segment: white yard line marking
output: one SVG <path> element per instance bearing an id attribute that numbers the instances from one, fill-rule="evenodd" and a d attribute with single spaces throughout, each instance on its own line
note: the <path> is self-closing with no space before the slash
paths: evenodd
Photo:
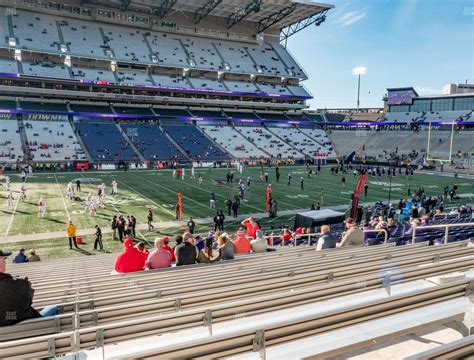
<path id="1" fill-rule="evenodd" d="M 70 221 L 71 220 L 70 213 L 69 213 L 67 205 L 63 194 L 58 180 L 56 174 L 54 174 L 54 176 L 59 192 L 60 192 L 63 203 L 68 217 L 68 221 Z"/>
<path id="2" fill-rule="evenodd" d="M 14 219 L 15 214 L 18 206 L 20 202 L 20 196 L 18 196 L 18 198 L 12 213 L 7 229 L 5 233 L 5 236 L 8 236 L 9 232 L 11 228 L 12 223 Z"/>
<path id="3" fill-rule="evenodd" d="M 139 195 L 143 198 L 149 201 L 157 206 L 161 208 L 166 212 L 175 217 L 175 213 L 172 212 L 161 205 L 157 203 L 151 199 L 145 196 L 138 191 L 133 188 L 127 184 L 122 180 L 115 179 L 119 183 L 121 183 L 127 187 L 132 191 Z M 161 220 L 158 216 L 158 220 L 161 221 Z"/>

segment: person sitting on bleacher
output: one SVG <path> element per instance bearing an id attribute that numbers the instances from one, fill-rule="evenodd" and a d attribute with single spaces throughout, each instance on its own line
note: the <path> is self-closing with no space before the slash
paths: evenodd
<path id="1" fill-rule="evenodd" d="M 165 236 L 166 237 L 163 237 L 164 246 L 163 247 L 164 249 L 170 252 L 171 256 L 171 262 L 174 263 L 176 262 L 176 258 L 174 253 L 174 249 L 169 246 L 169 237 Z"/>
<path id="2" fill-rule="evenodd" d="M 259 253 L 266 252 L 268 247 L 268 243 L 266 239 L 264 238 L 264 234 L 263 230 L 257 230 L 256 233 L 256 238 L 250 242 L 251 246 L 252 252 L 257 253 Z"/>
<path id="3" fill-rule="evenodd" d="M 324 225 L 322 226 L 321 227 L 321 237 L 318 239 L 316 251 L 319 251 L 323 249 L 331 248 L 335 248 L 337 243 L 337 239 L 332 235 L 330 231 L 330 227 L 328 225 Z"/>
<path id="4" fill-rule="evenodd" d="M 118 255 L 115 261 L 115 271 L 119 273 L 126 273 L 140 271 L 144 269 L 145 261 L 142 253 L 138 249 L 134 247 L 133 240 L 128 238 L 123 241 L 124 251 Z"/>
<path id="5" fill-rule="evenodd" d="M 183 242 L 175 247 L 175 255 L 177 260 L 176 263 L 177 266 L 188 265 L 195 264 L 198 254 L 197 248 L 193 245 L 194 240 L 192 234 L 186 233 L 183 238 Z"/>
<path id="6" fill-rule="evenodd" d="M 218 250 L 213 248 L 213 237 L 208 237 L 205 241 L 205 245 L 203 249 L 199 252 L 197 260 L 198 263 L 213 263 L 220 260 L 220 254 Z"/>
<path id="7" fill-rule="evenodd" d="M 25 320 L 49 316 L 53 316 L 59 313 L 59 306 L 49 306 L 44 308 L 39 312 L 32 307 L 34 292 L 27 278 L 14 277 L 6 272 L 6 258 L 11 255 L 11 252 L 5 252 L 0 249 L 0 292 L 1 296 L 0 307 L 0 326 L 7 326 L 15 324 Z"/>
<path id="8" fill-rule="evenodd" d="M 245 235 L 244 229 L 240 228 L 237 232 L 237 238 L 233 241 L 234 245 L 235 253 L 238 254 L 243 254 L 250 253 L 251 248 L 250 243 L 250 242 Z"/>
<path id="9" fill-rule="evenodd" d="M 148 256 L 146 263 L 146 269 L 155 269 L 166 268 L 170 267 L 172 262 L 172 258 L 171 254 L 168 250 L 164 249 L 164 238 L 155 238 L 155 248 Z"/>
<path id="10" fill-rule="evenodd" d="M 345 223 L 347 231 L 342 234 L 342 238 L 340 242 L 336 244 L 336 247 L 342 247 L 354 245 L 360 245 L 364 243 L 364 233 L 360 228 L 356 226 L 355 220 L 351 218 L 345 219 Z"/>
<path id="11" fill-rule="evenodd" d="M 23 248 L 21 248 L 16 256 L 14 257 L 13 262 L 14 263 L 16 264 L 25 263 L 29 261 L 27 256 L 25 254 L 25 249 Z"/>

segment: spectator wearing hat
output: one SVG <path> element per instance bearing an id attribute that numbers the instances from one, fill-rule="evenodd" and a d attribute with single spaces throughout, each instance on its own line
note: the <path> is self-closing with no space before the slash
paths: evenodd
<path id="1" fill-rule="evenodd" d="M 124 249 L 123 252 L 118 255 L 115 261 L 115 271 L 119 273 L 126 273 L 140 271 L 144 269 L 145 262 L 143 254 L 138 249 L 134 247 L 133 241 L 130 237 L 124 240 L 123 245 Z"/>
<path id="2" fill-rule="evenodd" d="M 245 235 L 243 228 L 239 228 L 237 232 L 237 238 L 233 241 L 234 245 L 235 253 L 238 254 L 243 254 L 250 253 L 251 249 L 250 242 Z"/>
<path id="3" fill-rule="evenodd" d="M 172 262 L 172 257 L 170 252 L 164 248 L 164 242 L 163 238 L 155 238 L 155 249 L 149 254 L 145 265 L 147 269 L 154 269 L 167 268 L 171 266 Z"/>
<path id="4" fill-rule="evenodd" d="M 351 218 L 346 219 L 345 224 L 347 231 L 342 234 L 342 238 L 340 242 L 336 244 L 336 247 L 343 247 L 355 245 L 360 245 L 364 243 L 364 234 L 360 228 L 356 226 L 355 219 Z"/>
<path id="5" fill-rule="evenodd" d="M 318 239 L 317 246 L 316 250 L 319 251 L 323 249 L 334 248 L 335 248 L 337 243 L 337 239 L 332 235 L 330 231 L 330 227 L 328 225 L 325 225 L 321 226 L 321 237 Z"/>
<path id="6" fill-rule="evenodd" d="M 72 250 L 72 245 L 74 242 L 74 245 L 78 250 L 79 248 L 76 241 L 76 233 L 77 229 L 75 225 L 70 220 L 66 230 L 67 234 L 69 240 L 70 250 Z"/>
<path id="7" fill-rule="evenodd" d="M 41 261 L 41 260 L 40 256 L 37 255 L 34 249 L 30 250 L 30 256 L 28 257 L 28 261 L 31 262 L 37 262 Z"/>
<path id="8" fill-rule="evenodd" d="M 213 237 L 207 237 L 204 242 L 205 244 L 203 249 L 199 251 L 198 257 L 197 260 L 198 263 L 213 263 L 220 260 L 220 252 L 216 249 L 213 248 Z"/>
<path id="9" fill-rule="evenodd" d="M 217 241 L 218 249 L 220 253 L 220 256 L 221 260 L 233 260 L 235 252 L 234 245 L 227 233 L 223 233 L 218 237 Z"/>
<path id="10" fill-rule="evenodd" d="M 193 244 L 194 241 L 192 233 L 186 233 L 183 237 L 183 242 L 175 247 L 176 265 L 178 266 L 195 264 L 198 254 L 196 247 Z"/>
<path id="11" fill-rule="evenodd" d="M 13 263 L 17 264 L 24 263 L 28 262 L 28 258 L 25 254 L 25 249 L 23 248 L 21 248 L 16 256 L 14 257 L 13 262 Z"/>
<path id="12" fill-rule="evenodd" d="M 268 243 L 266 239 L 264 238 L 264 234 L 263 230 L 257 230 L 256 233 L 256 238 L 251 241 L 250 241 L 252 252 L 257 253 L 259 253 L 266 252 L 268 247 Z"/>
<path id="13" fill-rule="evenodd" d="M 0 250 L 0 292 L 2 295 L 0 303 L 0 327 L 12 325 L 28 319 L 32 319 L 40 317 L 53 316 L 59 313 L 59 306 L 50 306 L 43 308 L 40 313 L 32 307 L 34 292 L 27 278 L 14 277 L 6 272 L 6 258 L 12 253 Z"/>
<path id="14" fill-rule="evenodd" d="M 175 256 L 174 249 L 169 246 L 169 237 L 165 236 L 164 238 L 163 236 L 163 242 L 164 244 L 163 249 L 164 249 L 170 252 L 171 256 L 171 262 L 174 263 L 176 262 L 176 258 Z"/>

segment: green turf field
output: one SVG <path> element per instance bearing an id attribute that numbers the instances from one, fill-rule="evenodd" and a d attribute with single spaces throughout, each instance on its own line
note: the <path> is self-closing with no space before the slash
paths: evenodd
<path id="1" fill-rule="evenodd" d="M 189 217 L 204 218 L 214 216 L 214 211 L 209 208 L 209 195 L 213 190 L 217 197 L 217 209 L 226 211 L 225 200 L 238 193 L 238 179 L 250 177 L 253 182 L 247 192 L 239 210 L 240 214 L 265 212 L 265 191 L 267 184 L 259 180 L 260 168 L 247 168 L 241 176 L 234 168 L 234 185 L 225 185 L 225 179 L 228 169 L 197 170 L 204 180 L 200 186 L 198 180 L 190 178 L 191 172 L 187 171 L 185 180 L 173 179 L 171 170 L 142 170 L 125 172 L 52 173 L 35 174 L 27 179 L 27 201 L 19 201 L 21 178 L 15 174 L 9 175 L 12 182 L 11 187 L 15 198 L 13 211 L 7 208 L 5 181 L 1 178 L 3 203 L 0 215 L 0 237 L 7 237 L 36 233 L 40 239 L 42 233 L 64 231 L 70 217 L 79 229 L 92 228 L 96 223 L 105 229 L 109 227 L 112 216 L 116 214 L 135 215 L 139 224 L 146 223 L 146 212 L 148 207 L 153 209 L 155 222 L 175 220 L 174 208 L 177 198 L 177 192 L 182 192 L 183 196 L 184 220 Z M 344 187 L 341 182 L 341 176 L 332 175 L 327 167 L 323 168 L 321 174 L 308 179 L 304 167 L 281 167 L 280 183 L 275 183 L 275 168 L 268 168 L 269 180 L 273 189 L 273 196 L 278 202 L 278 211 L 304 209 L 309 209 L 311 205 L 320 202 L 320 191 L 324 189 L 324 206 L 348 205 L 357 180 L 352 174 L 345 174 L 347 180 Z M 470 203 L 474 192 L 474 181 L 449 177 L 420 174 L 408 177 L 398 175 L 392 179 L 391 196 L 393 203 L 406 196 L 408 185 L 414 192 L 423 185 L 428 195 L 441 195 L 445 185 L 451 186 L 456 183 L 459 187 L 458 193 L 463 199 L 454 204 Z M 389 181 L 387 176 L 380 178 L 373 178 L 369 176 L 367 180 L 369 187 L 368 197 L 361 196 L 361 203 L 372 203 L 379 200 L 388 201 Z M 52 239 L 43 241 L 30 241 L 22 245 L 28 248 L 44 249 L 44 255 L 50 257 L 65 256 L 69 250 L 64 239 Z M 103 182 L 106 184 L 106 209 L 98 208 L 96 216 L 92 216 L 85 207 L 84 200 L 89 192 L 97 198 L 97 186 Z M 82 201 L 77 202 L 66 199 L 66 184 L 81 177 L 82 191 L 79 195 Z M 159 234 L 172 234 L 181 230 L 175 227 L 169 228 L 158 227 L 155 232 L 139 232 L 137 238 L 151 241 Z M 292 216 L 286 216 L 272 220 L 263 220 L 263 226 L 286 224 L 292 225 Z M 46 203 L 46 218 L 38 218 L 38 200 L 42 196 Z M 121 247 L 106 234 L 104 239 L 110 252 L 117 250 Z M 114 178 L 118 183 L 119 195 L 111 196 L 111 183 Z M 238 223 L 229 218 L 225 221 L 230 230 L 237 229 Z M 293 173 L 291 186 L 287 186 L 287 176 L 289 172 Z M 209 226 L 198 226 L 197 231 L 207 231 Z M 304 177 L 304 190 L 300 189 L 300 177 Z"/>

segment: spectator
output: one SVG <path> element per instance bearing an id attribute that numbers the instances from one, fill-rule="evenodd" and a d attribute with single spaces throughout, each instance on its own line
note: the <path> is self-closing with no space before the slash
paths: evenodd
<path id="1" fill-rule="evenodd" d="M 244 230 L 240 227 L 237 233 L 237 238 L 233 241 L 236 255 L 237 254 L 241 254 L 250 253 L 251 248 L 250 243 L 250 241 L 246 238 Z"/>
<path id="2" fill-rule="evenodd" d="M 32 319 L 40 317 L 53 316 L 59 313 L 59 307 L 55 306 L 44 307 L 40 313 L 32 307 L 34 292 L 27 278 L 22 278 L 14 277 L 6 272 L 6 258 L 12 253 L 0 250 L 0 292 L 2 296 L 0 303 L 0 327 L 12 325 L 28 319 Z"/>
<path id="3" fill-rule="evenodd" d="M 292 241 L 292 235 L 289 229 L 288 228 L 284 228 L 280 237 L 280 239 L 283 243 L 283 245 L 285 245 Z"/>
<path id="4" fill-rule="evenodd" d="M 41 261 L 41 260 L 40 256 L 37 255 L 34 249 L 33 249 L 31 250 L 30 251 L 30 255 L 28 259 L 29 262 L 37 262 Z"/>
<path id="5" fill-rule="evenodd" d="M 410 221 L 411 226 L 405 233 L 405 235 L 412 235 L 415 230 L 419 225 L 420 227 L 420 220 L 418 219 L 412 219 L 411 223 Z"/>
<path id="6" fill-rule="evenodd" d="M 217 240 L 218 249 L 220 253 L 220 256 L 221 260 L 233 260 L 234 258 L 234 252 L 235 252 L 233 243 L 230 239 L 227 233 L 222 233 Z"/>
<path id="7" fill-rule="evenodd" d="M 167 268 L 171 266 L 172 260 L 171 252 L 167 250 L 163 247 L 165 246 L 163 238 L 155 238 L 155 248 L 148 256 L 146 263 L 146 268 L 150 269 L 154 269 Z"/>
<path id="8" fill-rule="evenodd" d="M 72 250 L 72 244 L 74 243 L 75 248 L 79 249 L 76 239 L 76 233 L 77 229 L 75 225 L 70 220 L 66 230 L 67 234 L 69 240 L 70 250 Z"/>
<path id="9" fill-rule="evenodd" d="M 319 251 L 323 249 L 334 248 L 335 248 L 337 243 L 337 239 L 332 235 L 330 231 L 330 227 L 328 225 L 324 225 L 322 226 L 321 227 L 321 236 L 318 240 L 317 242 L 317 246 L 316 250 Z"/>
<path id="10" fill-rule="evenodd" d="M 139 250 L 133 246 L 133 240 L 129 238 L 125 238 L 123 242 L 123 246 L 124 248 L 123 252 L 118 255 L 115 261 L 115 271 L 119 273 L 126 273 L 140 271 L 144 269 L 145 262 L 143 254 Z"/>
<path id="11" fill-rule="evenodd" d="M 243 220 L 241 224 L 247 229 L 247 237 L 255 238 L 256 237 L 256 233 L 260 228 L 260 227 L 256 221 L 252 217 L 246 218 L 248 219 Z"/>
<path id="12" fill-rule="evenodd" d="M 198 263 L 212 263 L 220 260 L 220 255 L 219 251 L 213 248 L 213 239 L 212 237 L 208 237 L 205 241 L 205 245 L 203 249 L 199 252 L 197 260 Z"/>
<path id="13" fill-rule="evenodd" d="M 194 239 L 194 245 L 196 248 L 198 252 L 203 249 L 205 244 L 204 241 L 200 235 L 196 235 Z"/>
<path id="14" fill-rule="evenodd" d="M 14 257 L 13 262 L 13 263 L 17 264 L 24 263 L 28 262 L 28 258 L 25 254 L 25 249 L 23 248 L 21 248 L 16 256 Z"/>
<path id="15" fill-rule="evenodd" d="M 140 253 L 141 253 L 144 258 L 144 262 L 146 262 L 148 258 L 149 254 L 149 252 L 147 248 L 146 247 L 144 242 L 139 242 L 136 246 L 136 247 Z"/>
<path id="16" fill-rule="evenodd" d="M 360 245 L 364 243 L 364 235 L 361 229 L 356 226 L 354 219 L 348 218 L 345 222 L 346 227 L 347 231 L 342 234 L 341 242 L 337 243 L 335 247 L 344 247 L 354 245 Z"/>
<path id="17" fill-rule="evenodd" d="M 268 245 L 267 241 L 264 237 L 263 238 L 264 234 L 263 230 L 257 230 L 256 233 L 256 238 L 250 242 L 251 246 L 252 252 L 257 253 L 267 252 Z"/>
<path id="18" fill-rule="evenodd" d="M 192 234 L 188 233 L 183 236 L 183 242 L 175 247 L 176 265 L 178 266 L 195 264 L 197 257 L 198 253 L 196 248 L 193 244 L 193 238 Z"/>
<path id="19" fill-rule="evenodd" d="M 165 236 L 166 237 L 163 237 L 164 246 L 163 247 L 164 249 L 170 252 L 171 256 L 171 262 L 174 263 L 176 262 L 176 258 L 174 253 L 174 249 L 172 249 L 169 245 L 169 238 Z"/>

